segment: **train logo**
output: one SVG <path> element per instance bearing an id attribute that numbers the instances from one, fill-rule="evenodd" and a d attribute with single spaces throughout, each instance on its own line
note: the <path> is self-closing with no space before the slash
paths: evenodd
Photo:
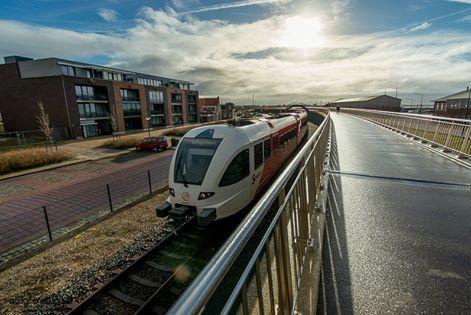
<path id="1" fill-rule="evenodd" d="M 191 196 L 187 193 L 189 192 L 184 192 L 182 195 L 182 199 L 185 201 L 189 201 L 190 197 Z"/>

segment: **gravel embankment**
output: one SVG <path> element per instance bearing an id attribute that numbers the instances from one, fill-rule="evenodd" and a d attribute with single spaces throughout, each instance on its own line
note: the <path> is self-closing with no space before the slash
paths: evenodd
<path id="1" fill-rule="evenodd" d="M 172 229 L 171 221 L 160 219 L 155 216 L 155 206 L 161 203 L 168 195 L 161 194 L 121 212 L 75 236 L 15 266 L 0 273 L 0 314 L 62 314 L 68 311 L 66 306 L 73 302 L 79 302 L 87 296 L 92 293 L 96 284 L 107 282 L 112 276 L 114 270 L 128 266 L 132 261 L 133 257 L 141 255 Z"/>

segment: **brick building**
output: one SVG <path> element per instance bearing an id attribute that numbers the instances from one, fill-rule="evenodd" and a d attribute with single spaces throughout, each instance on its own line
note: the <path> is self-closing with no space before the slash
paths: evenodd
<path id="1" fill-rule="evenodd" d="M 216 121 L 221 118 L 220 117 L 221 109 L 220 101 L 219 97 L 201 97 L 199 100 L 200 105 L 201 109 L 201 121 L 204 122 L 209 122 Z"/>
<path id="2" fill-rule="evenodd" d="M 29 58 L 12 56 L 4 58 L 6 64 L 0 64 L 0 110 L 6 131 L 34 130 L 39 129 L 35 117 L 38 112 L 38 103 L 42 102 L 46 111 L 49 115 L 53 127 L 64 130 L 73 138 L 94 136 L 112 133 L 111 116 L 116 118 L 119 132 L 161 127 L 169 125 L 192 123 L 200 121 L 198 106 L 198 91 L 193 90 L 190 82 L 161 77 L 142 73 L 55 58 L 50 58 L 34 60 Z"/>
<path id="3" fill-rule="evenodd" d="M 433 115 L 440 116 L 456 118 L 471 118 L 471 89 L 468 87 L 466 90 L 450 95 L 434 100 L 434 106 Z"/>

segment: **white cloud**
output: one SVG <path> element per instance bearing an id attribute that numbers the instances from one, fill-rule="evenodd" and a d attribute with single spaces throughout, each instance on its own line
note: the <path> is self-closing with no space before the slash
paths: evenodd
<path id="1" fill-rule="evenodd" d="M 466 15 L 468 16 L 465 16 L 457 20 L 459 22 L 464 22 L 471 23 L 471 15 Z"/>
<path id="2" fill-rule="evenodd" d="M 410 27 L 410 31 L 414 32 L 422 30 L 429 28 L 432 24 L 428 22 L 423 22 L 425 23 L 422 23 L 418 25 L 411 28 Z"/>
<path id="3" fill-rule="evenodd" d="M 471 0 L 446 0 L 449 2 L 457 2 L 462 3 L 471 4 Z"/>
<path id="4" fill-rule="evenodd" d="M 119 13 L 116 10 L 104 8 L 100 8 L 98 11 L 98 15 L 108 22 L 112 22 L 117 20 L 118 16 Z"/>
<path id="5" fill-rule="evenodd" d="M 35 57 L 57 56 L 74 59 L 106 54 L 111 60 L 109 65 L 141 72 L 185 79 L 196 83 L 202 95 L 220 95 L 225 102 L 230 100 L 240 103 L 251 103 L 251 93 L 256 93 L 257 103 L 277 104 L 298 101 L 308 103 L 350 95 L 367 95 L 384 92 L 384 88 L 393 87 L 398 83 L 400 92 L 405 93 L 420 90 L 426 94 L 446 94 L 461 89 L 464 82 L 468 82 L 471 64 L 466 54 L 471 50 L 470 31 L 458 31 L 390 34 L 382 33 L 342 36 L 325 34 L 326 39 L 323 46 L 303 49 L 284 47 L 280 40 L 286 20 L 291 16 L 275 16 L 250 23 L 233 24 L 219 20 L 200 20 L 191 16 L 180 16 L 173 11 L 161 11 L 145 8 L 141 13 L 135 26 L 122 35 L 103 35 L 40 27 L 9 21 L 0 21 L 0 56 L 18 54 Z"/>
<path id="6" fill-rule="evenodd" d="M 187 7 L 191 5 L 199 4 L 199 0 L 171 0 L 171 2 L 174 7 L 178 9 L 182 9 Z"/>
<path id="7" fill-rule="evenodd" d="M 293 0 L 241 0 L 243 1 L 239 1 L 227 3 L 223 3 L 212 5 L 201 7 L 184 13 L 196 13 L 226 9 L 236 8 L 256 5 L 277 4 L 290 2 Z M 181 0 L 176 0 L 179 1 Z"/>
<path id="8" fill-rule="evenodd" d="M 351 4 L 351 0 L 335 0 L 330 3 L 332 13 L 335 21 L 347 21 L 351 18 L 349 13 Z"/>

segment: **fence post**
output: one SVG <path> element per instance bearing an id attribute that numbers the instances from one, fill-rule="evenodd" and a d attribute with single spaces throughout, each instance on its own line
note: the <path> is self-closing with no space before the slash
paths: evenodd
<path id="1" fill-rule="evenodd" d="M 111 195 L 110 188 L 109 184 L 106 185 L 107 189 L 108 197 L 109 200 L 110 212 L 113 212 L 113 207 Z"/>
<path id="2" fill-rule="evenodd" d="M 152 193 L 152 186 L 151 179 L 150 170 L 147 170 L 148 180 L 149 191 L 149 195 L 153 194 Z"/>
<path id="3" fill-rule="evenodd" d="M 47 212 L 46 206 L 43 206 L 43 208 L 46 224 L 48 232 L 48 235 L 51 242 L 52 242 L 53 238 L 52 240 L 52 235 L 50 227 L 50 225 Z"/>

